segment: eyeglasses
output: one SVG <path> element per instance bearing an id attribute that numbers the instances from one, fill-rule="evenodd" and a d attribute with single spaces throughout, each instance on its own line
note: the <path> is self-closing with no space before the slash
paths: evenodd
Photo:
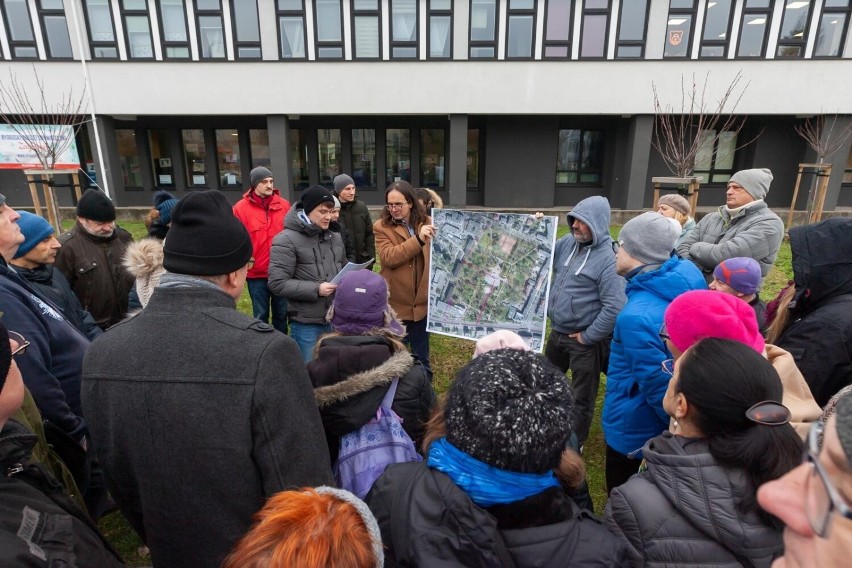
<path id="1" fill-rule="evenodd" d="M 402 203 L 387 203 L 385 207 L 389 210 L 399 210 L 409 205 L 407 201 Z"/>
<path id="2" fill-rule="evenodd" d="M 755 423 L 767 426 L 780 426 L 786 424 L 790 421 L 791 415 L 790 410 L 782 404 L 776 401 L 769 400 L 756 403 L 747 410 L 745 414 L 748 419 Z"/>
<path id="3" fill-rule="evenodd" d="M 613 252 L 617 254 L 621 246 L 620 242 L 613 240 L 611 245 L 612 247 Z"/>
<path id="4" fill-rule="evenodd" d="M 843 518 L 852 519 L 852 508 L 846 504 L 836 488 L 832 483 L 819 459 L 819 448 L 818 441 L 822 434 L 825 424 L 821 422 L 815 422 L 811 427 L 808 437 L 808 442 L 804 452 L 803 462 L 808 463 L 811 468 L 805 483 L 805 503 L 806 515 L 813 530 L 821 538 L 827 537 L 832 515 L 836 511 Z"/>
<path id="5" fill-rule="evenodd" d="M 30 345 L 30 342 L 17 332 L 12 331 L 8 331 L 9 336 L 13 339 L 18 343 L 18 348 L 11 352 L 11 356 L 24 355 L 28 346 Z"/>
<path id="6" fill-rule="evenodd" d="M 255 263 L 255 259 L 253 258 L 254 257 L 250 258 L 247 264 L 247 267 L 250 269 L 254 267 Z"/>
<path id="7" fill-rule="evenodd" d="M 668 340 L 671 340 L 671 336 L 667 333 L 667 328 L 665 322 L 664 322 L 661 327 L 659 331 L 659 335 L 660 339 L 664 342 Z"/>
<path id="8" fill-rule="evenodd" d="M 674 370 L 674 358 L 670 358 L 665 360 L 661 362 L 661 367 L 664 372 L 670 376 L 673 376 Z"/>

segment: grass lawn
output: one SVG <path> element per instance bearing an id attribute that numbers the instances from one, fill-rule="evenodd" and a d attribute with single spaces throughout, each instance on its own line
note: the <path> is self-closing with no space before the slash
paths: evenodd
<path id="1" fill-rule="evenodd" d="M 435 375 L 433 383 L 438 394 L 446 392 L 456 371 L 471 359 L 474 348 L 473 342 L 434 334 L 430 339 L 432 364 Z M 595 414 L 584 454 L 590 491 L 598 514 L 603 512 L 606 500 L 604 470 L 605 446 L 600 421 L 606 379 L 602 379 Z M 143 544 L 119 512 L 115 512 L 101 520 L 99 526 L 130 566 L 142 566 L 150 563 L 150 558 L 139 556 L 138 551 Z M 774 268 L 765 281 L 761 297 L 765 300 L 772 299 L 792 276 L 790 244 L 784 241 Z M 121 225 L 137 239 L 146 235 L 143 223 L 127 223 Z M 251 315 L 251 302 L 245 290 L 238 303 L 240 311 Z M 561 237 L 568 232 L 568 227 L 562 226 L 557 234 Z M 621 226 L 613 226 L 610 231 L 615 238 Z M 64 224 L 69 228 L 74 224 L 70 221 Z"/>

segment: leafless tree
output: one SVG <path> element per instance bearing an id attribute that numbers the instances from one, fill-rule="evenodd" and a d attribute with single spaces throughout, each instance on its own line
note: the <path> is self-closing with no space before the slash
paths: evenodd
<path id="1" fill-rule="evenodd" d="M 72 143 L 79 129 L 88 121 L 84 113 L 86 97 L 85 87 L 79 97 L 75 96 L 73 87 L 65 88 L 61 93 L 48 97 L 44 81 L 33 66 L 37 91 L 31 96 L 31 89 L 21 82 L 13 71 L 9 70 L 9 80 L 0 83 L 0 119 L 6 123 L 19 135 L 26 146 L 35 153 L 43 168 L 47 170 L 52 169 L 58 158 Z M 57 101 L 52 104 L 49 99 Z M 66 127 L 70 127 L 70 134 Z"/>
<path id="2" fill-rule="evenodd" d="M 817 154 L 819 163 L 824 163 L 826 158 L 832 155 L 843 146 L 852 134 L 852 121 L 843 128 L 838 127 L 837 122 L 838 116 L 834 115 L 828 124 L 823 114 L 808 118 L 803 123 L 794 127 L 796 132 L 800 135 Z"/>
<path id="3" fill-rule="evenodd" d="M 654 133 L 651 140 L 652 145 L 660 154 L 671 173 L 677 177 L 687 177 L 693 173 L 697 156 L 702 147 L 710 147 L 715 153 L 720 138 L 726 133 L 734 133 L 739 134 L 745 124 L 746 116 L 734 114 L 748 84 L 741 86 L 742 73 L 738 71 L 722 96 L 715 102 L 708 100 L 707 94 L 710 76 L 709 71 L 700 87 L 693 74 L 691 85 L 687 85 L 683 76 L 681 78 L 681 96 L 679 109 L 671 104 L 663 102 L 656 84 L 652 82 L 655 116 Z M 753 142 L 756 136 L 730 151 L 734 151 Z M 717 154 L 715 159 L 720 160 L 724 156 Z"/>

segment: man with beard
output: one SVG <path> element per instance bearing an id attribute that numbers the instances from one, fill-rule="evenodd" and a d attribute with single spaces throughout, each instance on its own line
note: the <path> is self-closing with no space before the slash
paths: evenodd
<path id="1" fill-rule="evenodd" d="M 115 207 L 109 198 L 99 190 L 91 189 L 84 193 L 77 205 L 77 221 L 74 228 L 60 237 L 61 248 L 54 265 L 65 276 L 84 308 L 91 313 L 99 327 L 105 329 L 125 318 L 128 307 L 129 295 L 134 280 L 121 263 L 127 246 L 132 240 L 131 234 L 115 225 L 116 214 Z"/>
<path id="2" fill-rule="evenodd" d="M 548 313 L 552 328 L 545 350 L 545 356 L 564 373 L 570 368 L 575 399 L 572 415 L 573 428 L 581 448 L 588 435 L 593 416 L 600 378 L 609 350 L 610 339 L 617 316 L 625 302 L 625 280 L 616 274 L 616 259 L 613 249 L 613 242 L 609 234 L 610 206 L 605 197 L 593 196 L 579 202 L 566 217 L 573 231 L 557 241 L 554 256 L 554 271 Z"/>

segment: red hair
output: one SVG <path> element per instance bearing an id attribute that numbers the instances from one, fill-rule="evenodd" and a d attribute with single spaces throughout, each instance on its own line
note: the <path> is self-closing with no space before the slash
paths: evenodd
<path id="1" fill-rule="evenodd" d="M 331 566 L 343 568 L 374 568 L 378 562 L 372 547 L 370 534 L 364 521 L 354 506 L 331 494 L 319 494 L 309 487 L 298 491 L 284 491 L 272 496 L 255 516 L 255 524 L 225 560 L 222 568 L 281 568 L 297 566 L 301 568 L 325 568 Z"/>

